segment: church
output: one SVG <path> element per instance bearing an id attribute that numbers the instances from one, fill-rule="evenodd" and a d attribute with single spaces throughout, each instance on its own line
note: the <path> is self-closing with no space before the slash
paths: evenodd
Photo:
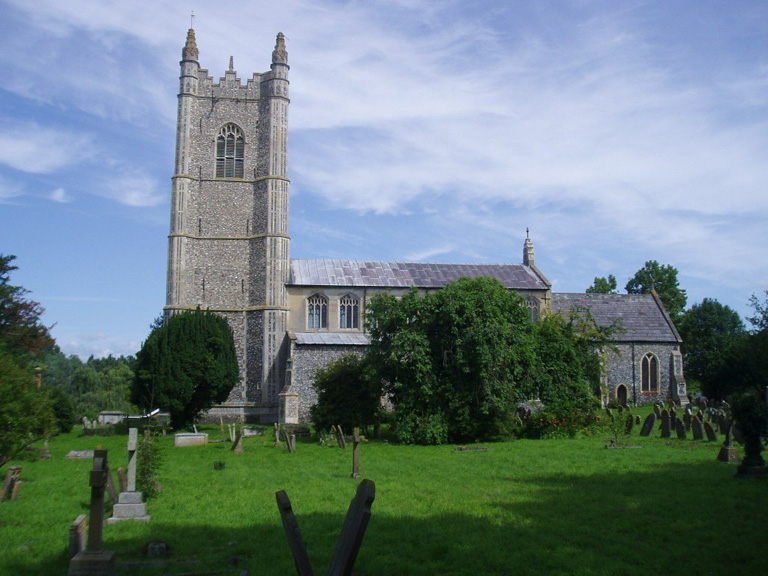
<path id="1" fill-rule="evenodd" d="M 208 412 L 211 418 L 265 423 L 306 421 L 316 398 L 312 384 L 313 373 L 319 368 L 347 353 L 363 354 L 370 343 L 364 321 L 366 305 L 374 295 L 385 292 L 396 295 L 414 287 L 426 294 L 462 277 L 493 277 L 522 296 L 534 319 L 544 314 L 587 308 L 601 326 L 619 322 L 622 328 L 606 361 L 603 402 L 647 404 L 657 400 L 687 402 L 680 349 L 681 338 L 657 295 L 579 294 L 552 293 L 551 284 L 535 264 L 533 243 L 526 233 L 520 264 L 461 264 L 332 260 L 302 260 L 290 258 L 289 214 L 290 188 L 287 166 L 289 67 L 284 35 L 278 33 L 269 70 L 242 81 L 232 66 L 216 81 L 200 64 L 194 29 L 189 29 L 181 60 L 175 163 L 172 188 L 165 315 L 201 307 L 226 317 L 234 333 L 241 379 L 226 402 Z"/>

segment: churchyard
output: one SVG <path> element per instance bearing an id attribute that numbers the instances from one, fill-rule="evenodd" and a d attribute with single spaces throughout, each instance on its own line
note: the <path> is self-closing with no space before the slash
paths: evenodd
<path id="1" fill-rule="evenodd" d="M 371 517 L 353 573 L 361 575 L 450 574 L 572 575 L 661 574 L 676 573 L 762 575 L 768 573 L 767 549 L 768 479 L 735 479 L 736 465 L 716 461 L 724 436 L 714 441 L 662 437 L 658 423 L 649 436 L 641 436 L 639 425 L 613 449 L 607 433 L 573 439 L 525 440 L 465 446 L 405 446 L 383 441 L 362 441 L 359 453 L 359 477 L 375 481 L 376 494 Z M 352 479 L 353 441 L 342 450 L 329 434 L 323 446 L 315 436 L 296 438 L 294 451 L 276 446 L 269 428 L 265 435 L 241 437 L 234 452 L 229 432 L 214 426 L 201 429 L 214 441 L 206 445 L 175 447 L 172 434 L 160 439 L 163 463 L 158 476 L 163 491 L 146 505 L 151 521 L 126 521 L 103 525 L 103 546 L 116 554 L 118 574 L 165 574 L 288 575 L 297 573 L 274 495 L 283 489 L 289 497 L 316 574 L 326 573 L 347 511 L 361 479 Z M 0 574 L 66 574 L 69 566 L 68 537 L 70 526 L 80 514 L 89 515 L 91 459 L 65 459 L 69 452 L 106 448 L 111 469 L 128 466 L 127 435 L 82 436 L 80 428 L 49 440 L 51 459 L 13 461 L 22 468 L 18 499 L 0 504 Z M 165 543 L 167 555 L 147 556 L 159 543 Z M 643 420 L 651 410 L 638 410 Z"/>

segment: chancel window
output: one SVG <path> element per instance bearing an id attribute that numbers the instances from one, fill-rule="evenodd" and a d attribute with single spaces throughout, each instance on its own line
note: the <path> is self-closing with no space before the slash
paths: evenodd
<path id="1" fill-rule="evenodd" d="M 240 129 L 235 124 L 227 124 L 220 130 L 216 143 L 216 178 L 243 178 L 244 170 L 244 138 Z"/>
<path id="2" fill-rule="evenodd" d="M 657 357 L 649 352 L 642 358 L 641 369 L 641 388 L 642 392 L 658 392 L 659 376 L 659 363 Z"/>
<path id="3" fill-rule="evenodd" d="M 323 329 L 327 329 L 328 325 L 328 299 L 321 295 L 317 294 L 312 296 L 307 300 L 308 310 L 307 327 L 314 330 Z"/>
<path id="4" fill-rule="evenodd" d="M 341 329 L 359 329 L 359 299 L 352 295 L 346 295 L 340 299 L 340 309 L 339 316 Z"/>

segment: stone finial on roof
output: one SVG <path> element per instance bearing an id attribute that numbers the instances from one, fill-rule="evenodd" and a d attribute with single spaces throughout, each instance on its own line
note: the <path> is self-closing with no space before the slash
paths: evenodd
<path id="1" fill-rule="evenodd" d="M 523 257 L 523 265 L 534 267 L 534 247 L 529 235 L 529 230 L 530 229 L 526 228 L 526 239 L 524 244 Z"/>
<path id="2" fill-rule="evenodd" d="M 195 33 L 193 28 L 190 28 L 188 31 L 186 43 L 182 51 L 182 60 L 186 60 L 197 61 L 199 56 L 198 49 L 196 45 Z"/>
<path id="3" fill-rule="evenodd" d="M 233 57 L 231 54 L 229 61 L 229 71 L 232 72 L 234 71 L 233 58 Z"/>
<path id="4" fill-rule="evenodd" d="M 284 34 L 281 32 L 277 34 L 275 49 L 272 54 L 272 64 L 287 64 L 287 53 L 285 45 L 285 39 Z"/>

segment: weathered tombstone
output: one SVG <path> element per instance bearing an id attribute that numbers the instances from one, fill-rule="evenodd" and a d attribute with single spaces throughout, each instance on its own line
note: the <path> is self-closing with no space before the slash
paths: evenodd
<path id="1" fill-rule="evenodd" d="M 662 410 L 661 421 L 661 438 L 670 438 L 671 434 L 669 413 L 666 409 Z"/>
<path id="2" fill-rule="evenodd" d="M 692 414 L 687 411 L 686 412 L 683 419 L 686 431 L 690 431 L 693 418 Z"/>
<path id="3" fill-rule="evenodd" d="M 628 414 L 626 419 L 625 430 L 625 434 L 629 436 L 632 432 L 634 427 L 634 417 L 630 414 Z"/>
<path id="4" fill-rule="evenodd" d="M 732 435 L 733 439 L 740 444 L 744 445 L 744 439 L 737 422 L 733 420 L 732 427 Z"/>
<path id="5" fill-rule="evenodd" d="M 51 454 L 47 438 L 45 438 L 43 444 L 40 454 L 40 459 L 43 460 L 50 460 L 51 458 Z"/>
<path id="6" fill-rule="evenodd" d="M 334 429 L 336 433 L 336 437 L 338 445 L 341 449 L 346 449 L 346 440 L 340 425 L 336 425 Z"/>
<path id="7" fill-rule="evenodd" d="M 230 442 L 235 442 L 236 434 L 236 424 L 234 423 L 230 423 L 229 425 L 228 423 L 228 428 L 230 440 Z"/>
<path id="8" fill-rule="evenodd" d="M 661 408 L 659 404 L 657 403 L 656 402 L 653 406 L 654 413 L 657 419 L 660 419 L 661 417 Z"/>
<path id="9" fill-rule="evenodd" d="M 243 446 L 242 433 L 237 433 L 234 440 L 231 450 L 232 452 L 241 454 L 244 453 Z"/>
<path id="10" fill-rule="evenodd" d="M 285 436 L 286 440 L 286 445 L 289 452 L 292 453 L 294 452 L 296 447 L 295 444 L 295 434 L 291 433 L 292 434 L 288 434 L 286 430 Z"/>
<path id="11" fill-rule="evenodd" d="M 375 483 L 370 480 L 363 480 L 358 487 L 355 496 L 350 504 L 328 572 L 328 576 L 347 576 L 351 575 L 365 532 L 371 516 L 371 507 L 375 497 Z M 291 506 L 290 501 L 285 491 L 276 492 L 276 498 L 286 534 L 299 576 L 314 576 L 313 572 L 297 520 Z"/>
<path id="12" fill-rule="evenodd" d="M 136 490 L 136 477 L 138 438 L 138 428 L 130 428 L 128 444 L 129 462 L 127 478 L 127 491 L 120 493 L 117 502 L 113 507 L 113 514 L 111 518 L 107 519 L 107 523 L 112 524 L 124 520 L 149 521 L 150 517 L 147 513 L 146 503 L 143 500 L 142 493 Z"/>
<path id="13" fill-rule="evenodd" d="M 636 415 L 635 418 L 635 424 L 639 426 L 640 425 L 642 420 L 641 419 L 640 415 Z"/>
<path id="14" fill-rule="evenodd" d="M 697 419 L 702 423 L 704 422 L 704 412 L 700 409 L 696 412 L 695 417 Z"/>
<path id="15" fill-rule="evenodd" d="M 116 574 L 116 559 L 114 551 L 102 549 L 102 541 L 104 510 L 104 493 L 107 480 L 106 471 L 108 467 L 107 456 L 107 450 L 94 450 L 93 468 L 90 473 L 89 482 L 91 490 L 90 517 L 86 549 L 79 552 L 70 559 L 68 576 L 112 576 Z"/>
<path id="16" fill-rule="evenodd" d="M 3 502 L 7 500 L 14 500 L 18 497 L 19 489 L 15 487 L 22 484 L 20 477 L 22 470 L 22 466 L 11 466 L 8 470 L 4 479 L 2 493 L 0 493 L 0 502 Z"/>
<path id="17" fill-rule="evenodd" d="M 689 403 L 688 403 L 685 408 L 685 413 L 688 414 L 693 415 L 693 408 L 691 404 Z"/>
<path id="18" fill-rule="evenodd" d="M 694 417 L 692 421 L 692 426 L 693 440 L 703 440 L 703 430 L 702 423 L 698 417 Z"/>
<path id="19" fill-rule="evenodd" d="M 281 448 L 282 446 L 282 442 L 280 438 L 280 424 L 275 422 L 274 427 L 275 447 L 277 448 Z"/>
<path id="20" fill-rule="evenodd" d="M 127 472 L 125 468 L 119 467 L 117 471 L 118 479 L 119 491 L 124 492 L 128 491 L 128 487 Z"/>
<path id="21" fill-rule="evenodd" d="M 86 514 L 80 514 L 70 526 L 69 531 L 69 542 L 68 549 L 69 559 L 71 559 L 78 553 L 86 549 L 87 527 Z"/>
<path id="22" fill-rule="evenodd" d="M 612 420 L 614 419 L 614 415 L 610 407 L 606 406 L 605 409 L 605 411 L 608 417 Z"/>
<path id="23" fill-rule="evenodd" d="M 731 422 L 729 421 L 726 432 L 726 438 L 718 454 L 717 460 L 725 463 L 739 462 L 740 460 L 738 452 L 733 444 L 733 427 Z"/>
<path id="24" fill-rule="evenodd" d="M 624 410 L 624 406 L 620 404 L 619 406 L 618 404 L 617 410 L 619 414 L 623 414 Z"/>
<path id="25" fill-rule="evenodd" d="M 655 412 L 648 414 L 645 420 L 642 427 L 640 432 L 640 436 L 648 437 L 654 429 L 657 417 Z"/>
<path id="26" fill-rule="evenodd" d="M 114 483 L 114 479 L 110 468 L 108 468 L 107 473 L 106 492 L 109 498 L 110 502 L 113 506 L 118 502 L 118 497 L 116 488 Z"/>
<path id="27" fill-rule="evenodd" d="M 713 427 L 709 422 L 705 422 L 703 426 L 708 441 L 713 442 L 717 442 L 717 436 L 715 431 Z"/>
<path id="28" fill-rule="evenodd" d="M 356 479 L 360 477 L 359 470 L 359 447 L 361 440 L 358 426 L 353 429 L 353 467 L 351 475 L 352 479 Z"/>
<path id="29" fill-rule="evenodd" d="M 672 404 L 669 409 L 670 417 L 670 422 L 671 428 L 675 428 L 677 419 L 677 412 L 672 402 Z"/>
<path id="30" fill-rule="evenodd" d="M 719 432 L 722 434 L 726 434 L 728 427 L 729 422 L 722 410 L 717 420 L 718 424 Z"/>
<path id="31" fill-rule="evenodd" d="M 678 439 L 683 440 L 687 439 L 687 432 L 683 423 L 679 418 L 675 422 L 675 429 Z"/>

